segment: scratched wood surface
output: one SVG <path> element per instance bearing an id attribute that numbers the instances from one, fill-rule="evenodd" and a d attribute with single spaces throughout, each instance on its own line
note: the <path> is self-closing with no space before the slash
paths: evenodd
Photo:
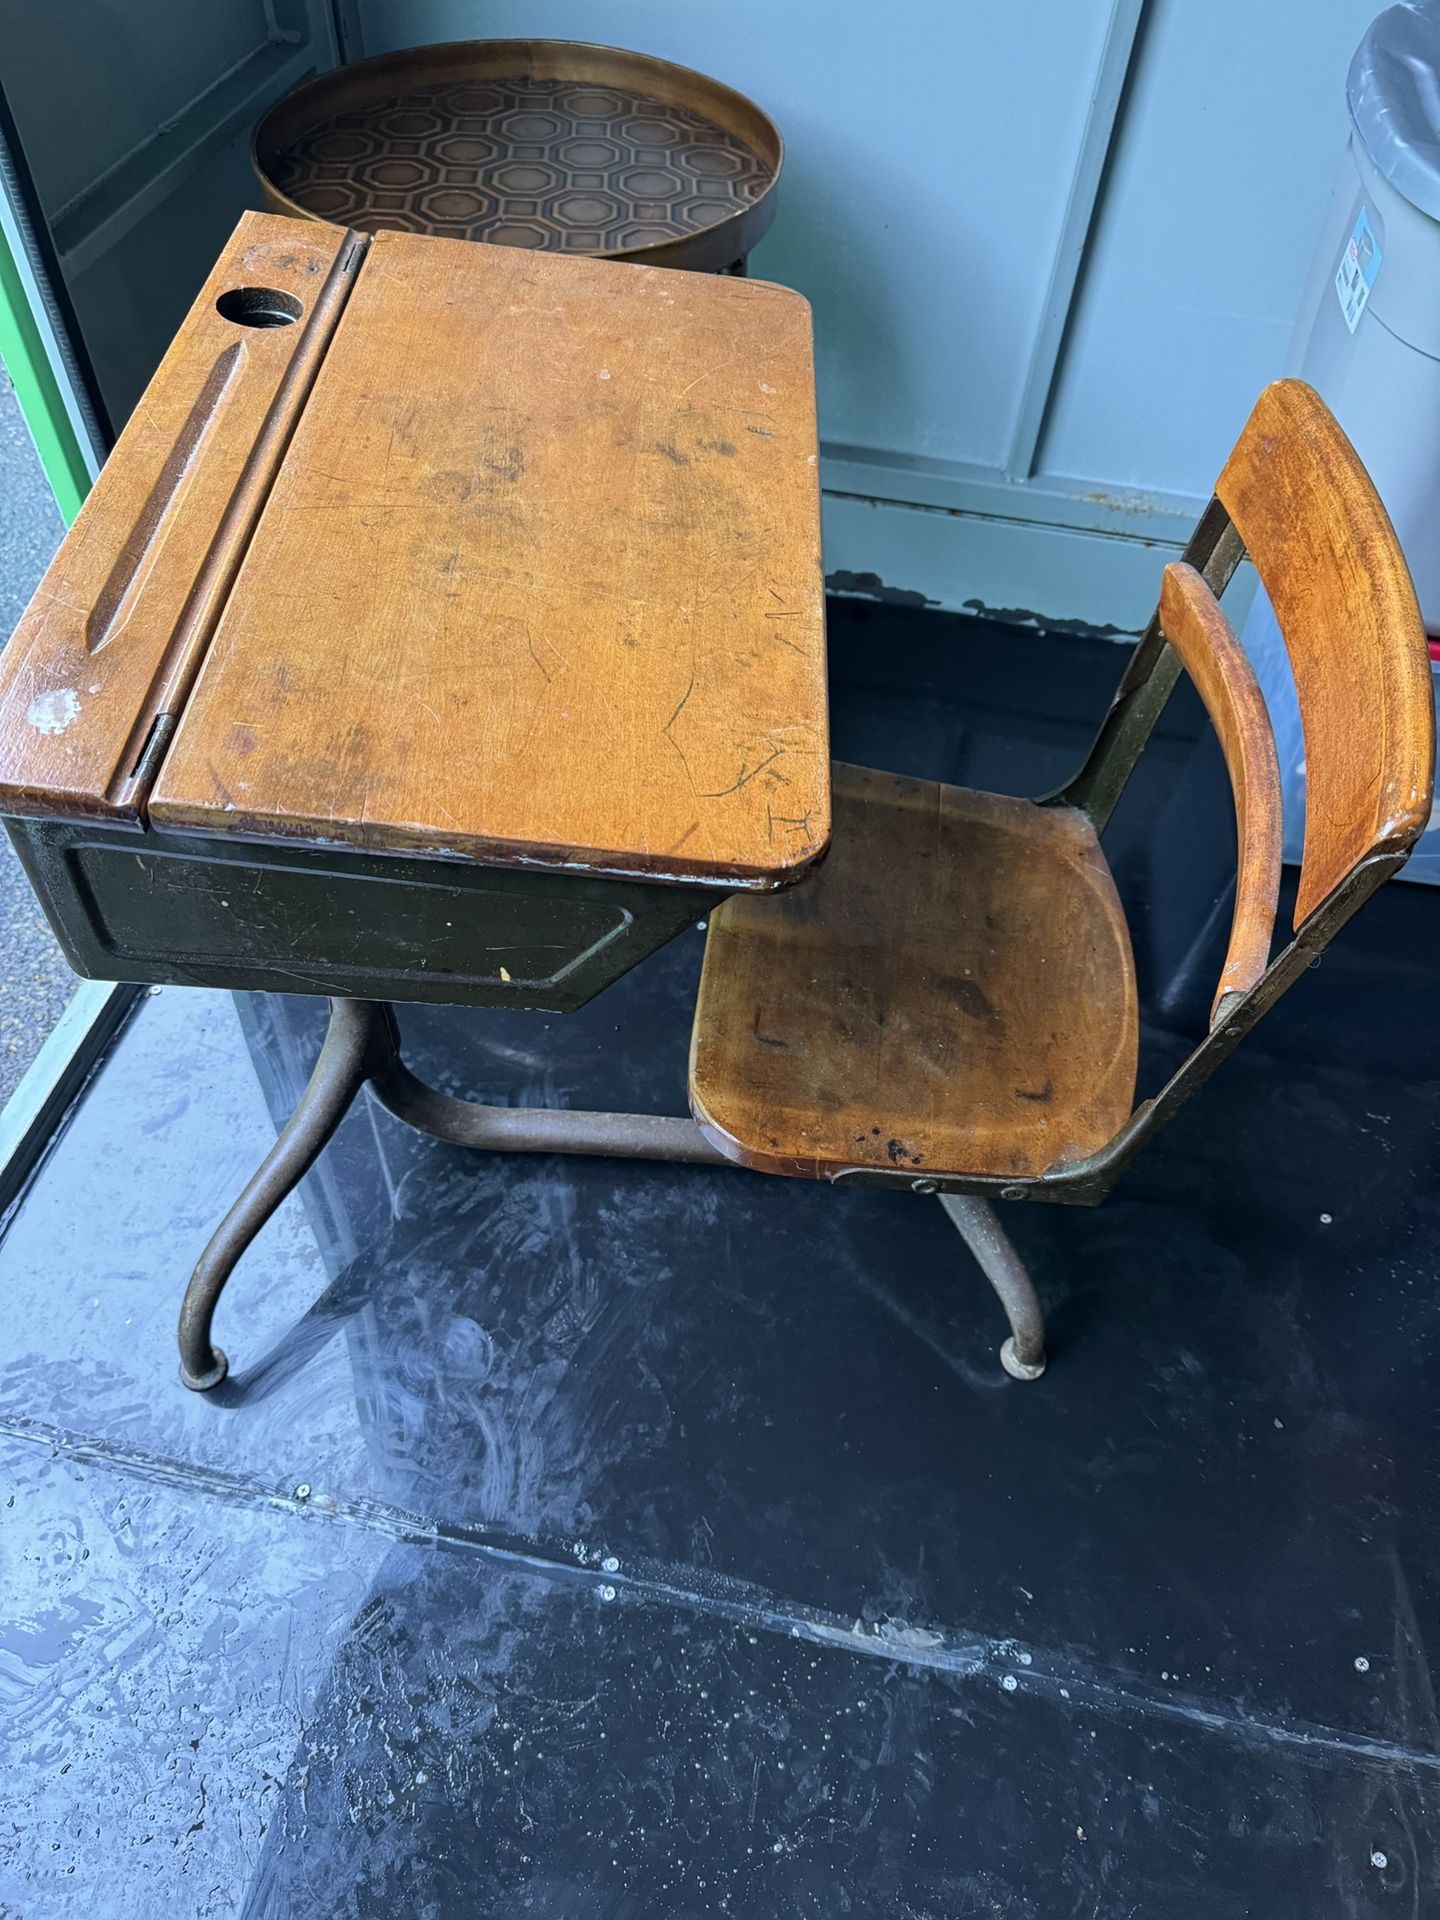
<path id="1" fill-rule="evenodd" d="M 1237 836 L 1237 879 L 1230 937 L 1211 1016 L 1218 1016 L 1225 996 L 1250 990 L 1265 970 L 1272 942 L 1282 862 L 1282 796 L 1274 736 L 1264 698 L 1247 657 L 1211 590 L 1194 567 L 1174 562 L 1164 569 L 1159 607 L 1162 630 L 1198 690 L 1213 723 L 1229 772 L 1235 805 Z"/>
<path id="2" fill-rule="evenodd" d="M 792 880 L 825 849 L 831 831 L 810 313 L 799 295 L 770 285 L 385 233 L 374 238 L 262 515 L 149 804 L 157 824 L 288 838 L 766 887 Z"/>
<path id="3" fill-rule="evenodd" d="M 0 659 L 0 812 L 137 819 L 143 798 L 131 776 L 158 714 L 178 712 L 237 560 L 346 291 L 342 257 L 351 241 L 341 229 L 246 214 L 158 370 Z M 221 315 L 215 303 L 229 288 L 263 286 L 289 295 L 301 313 L 293 325 L 246 327 Z"/>
<path id="4" fill-rule="evenodd" d="M 897 1168 L 910 1173 L 1030 1177 L 1098 1150 L 1129 1117 L 1134 1093 L 1138 1034 L 1135 978 L 1125 917 L 1093 829 L 1082 813 L 836 764 L 834 848 L 823 866 L 792 892 L 730 898 L 711 914 L 692 1038 L 689 1097 L 696 1120 L 715 1145 L 742 1164 L 773 1173 L 822 1178 L 849 1167 Z"/>
<path id="5" fill-rule="evenodd" d="M 1375 849 L 1408 847 L 1429 818 L 1434 760 L 1434 698 L 1425 638 L 1411 580 L 1388 516 L 1353 448 L 1317 394 L 1300 381 L 1282 380 L 1264 390 L 1215 487 L 1268 591 L 1293 669 L 1304 734 L 1307 806 L 1296 926 Z"/>

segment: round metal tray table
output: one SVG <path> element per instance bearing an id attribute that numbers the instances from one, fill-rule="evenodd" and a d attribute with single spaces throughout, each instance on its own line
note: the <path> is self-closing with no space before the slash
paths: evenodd
<path id="1" fill-rule="evenodd" d="M 745 258 L 772 221 L 784 146 L 774 124 L 746 97 L 698 73 L 645 55 L 582 43 L 536 40 L 485 40 L 406 49 L 343 67 L 305 83 L 271 106 L 254 130 L 253 159 L 270 210 L 371 231 L 391 229 L 701 270 L 743 272 Z"/>

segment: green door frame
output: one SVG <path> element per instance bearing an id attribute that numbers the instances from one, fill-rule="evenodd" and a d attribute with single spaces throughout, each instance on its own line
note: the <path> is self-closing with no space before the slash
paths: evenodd
<path id="1" fill-rule="evenodd" d="M 72 522 L 91 484 L 89 467 L 59 385 L 16 258 L 10 234 L 0 222 L 0 360 L 14 388 L 17 401 L 60 512 L 67 526 Z"/>

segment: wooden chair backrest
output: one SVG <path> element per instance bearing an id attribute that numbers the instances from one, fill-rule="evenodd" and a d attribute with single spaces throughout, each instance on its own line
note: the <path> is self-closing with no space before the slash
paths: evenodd
<path id="1" fill-rule="evenodd" d="M 1297 928 L 1363 861 L 1379 851 L 1407 851 L 1429 820 L 1434 766 L 1434 703 L 1425 637 L 1411 580 L 1390 520 L 1353 448 L 1318 395 L 1301 381 L 1281 380 L 1264 390 L 1216 484 L 1216 494 L 1265 585 L 1287 649 L 1301 716 L 1306 766 L 1306 812 L 1301 875 L 1295 918 Z"/>
<path id="2" fill-rule="evenodd" d="M 1435 712 L 1428 649 L 1409 573 L 1388 517 L 1359 459 L 1323 402 L 1304 383 L 1284 379 L 1262 392 L 1180 562 L 1165 568 L 1158 609 L 1129 663 L 1089 756 L 1074 778 L 1046 801 L 1078 807 L 1103 831 L 1182 669 L 1190 673 L 1220 738 L 1237 806 L 1238 874 L 1229 946 L 1207 1033 L 1156 1095 L 1144 1101 L 1104 1151 L 1059 1177 L 1076 1197 L 1100 1198 L 1143 1145 L 1194 1093 L 1326 945 L 1345 919 L 1400 865 L 1429 821 L 1434 769 Z M 1302 726 L 1306 767 L 1306 819 L 1294 937 L 1271 958 L 1281 854 L 1281 795 L 1273 729 L 1254 673 L 1217 600 L 1247 551 L 1269 595 L 1290 661 Z"/>

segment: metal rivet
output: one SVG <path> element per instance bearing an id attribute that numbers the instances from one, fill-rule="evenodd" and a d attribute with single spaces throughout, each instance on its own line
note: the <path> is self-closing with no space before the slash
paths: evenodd
<path id="1" fill-rule="evenodd" d="M 1011 1201 L 1025 1199 L 1027 1189 L 1021 1186 L 1010 1186 L 1002 1189 L 1000 1195 L 1002 1199 Z"/>
<path id="2" fill-rule="evenodd" d="M 937 1180 L 920 1178 L 912 1181 L 911 1191 L 919 1195 L 934 1195 L 940 1190 Z"/>

